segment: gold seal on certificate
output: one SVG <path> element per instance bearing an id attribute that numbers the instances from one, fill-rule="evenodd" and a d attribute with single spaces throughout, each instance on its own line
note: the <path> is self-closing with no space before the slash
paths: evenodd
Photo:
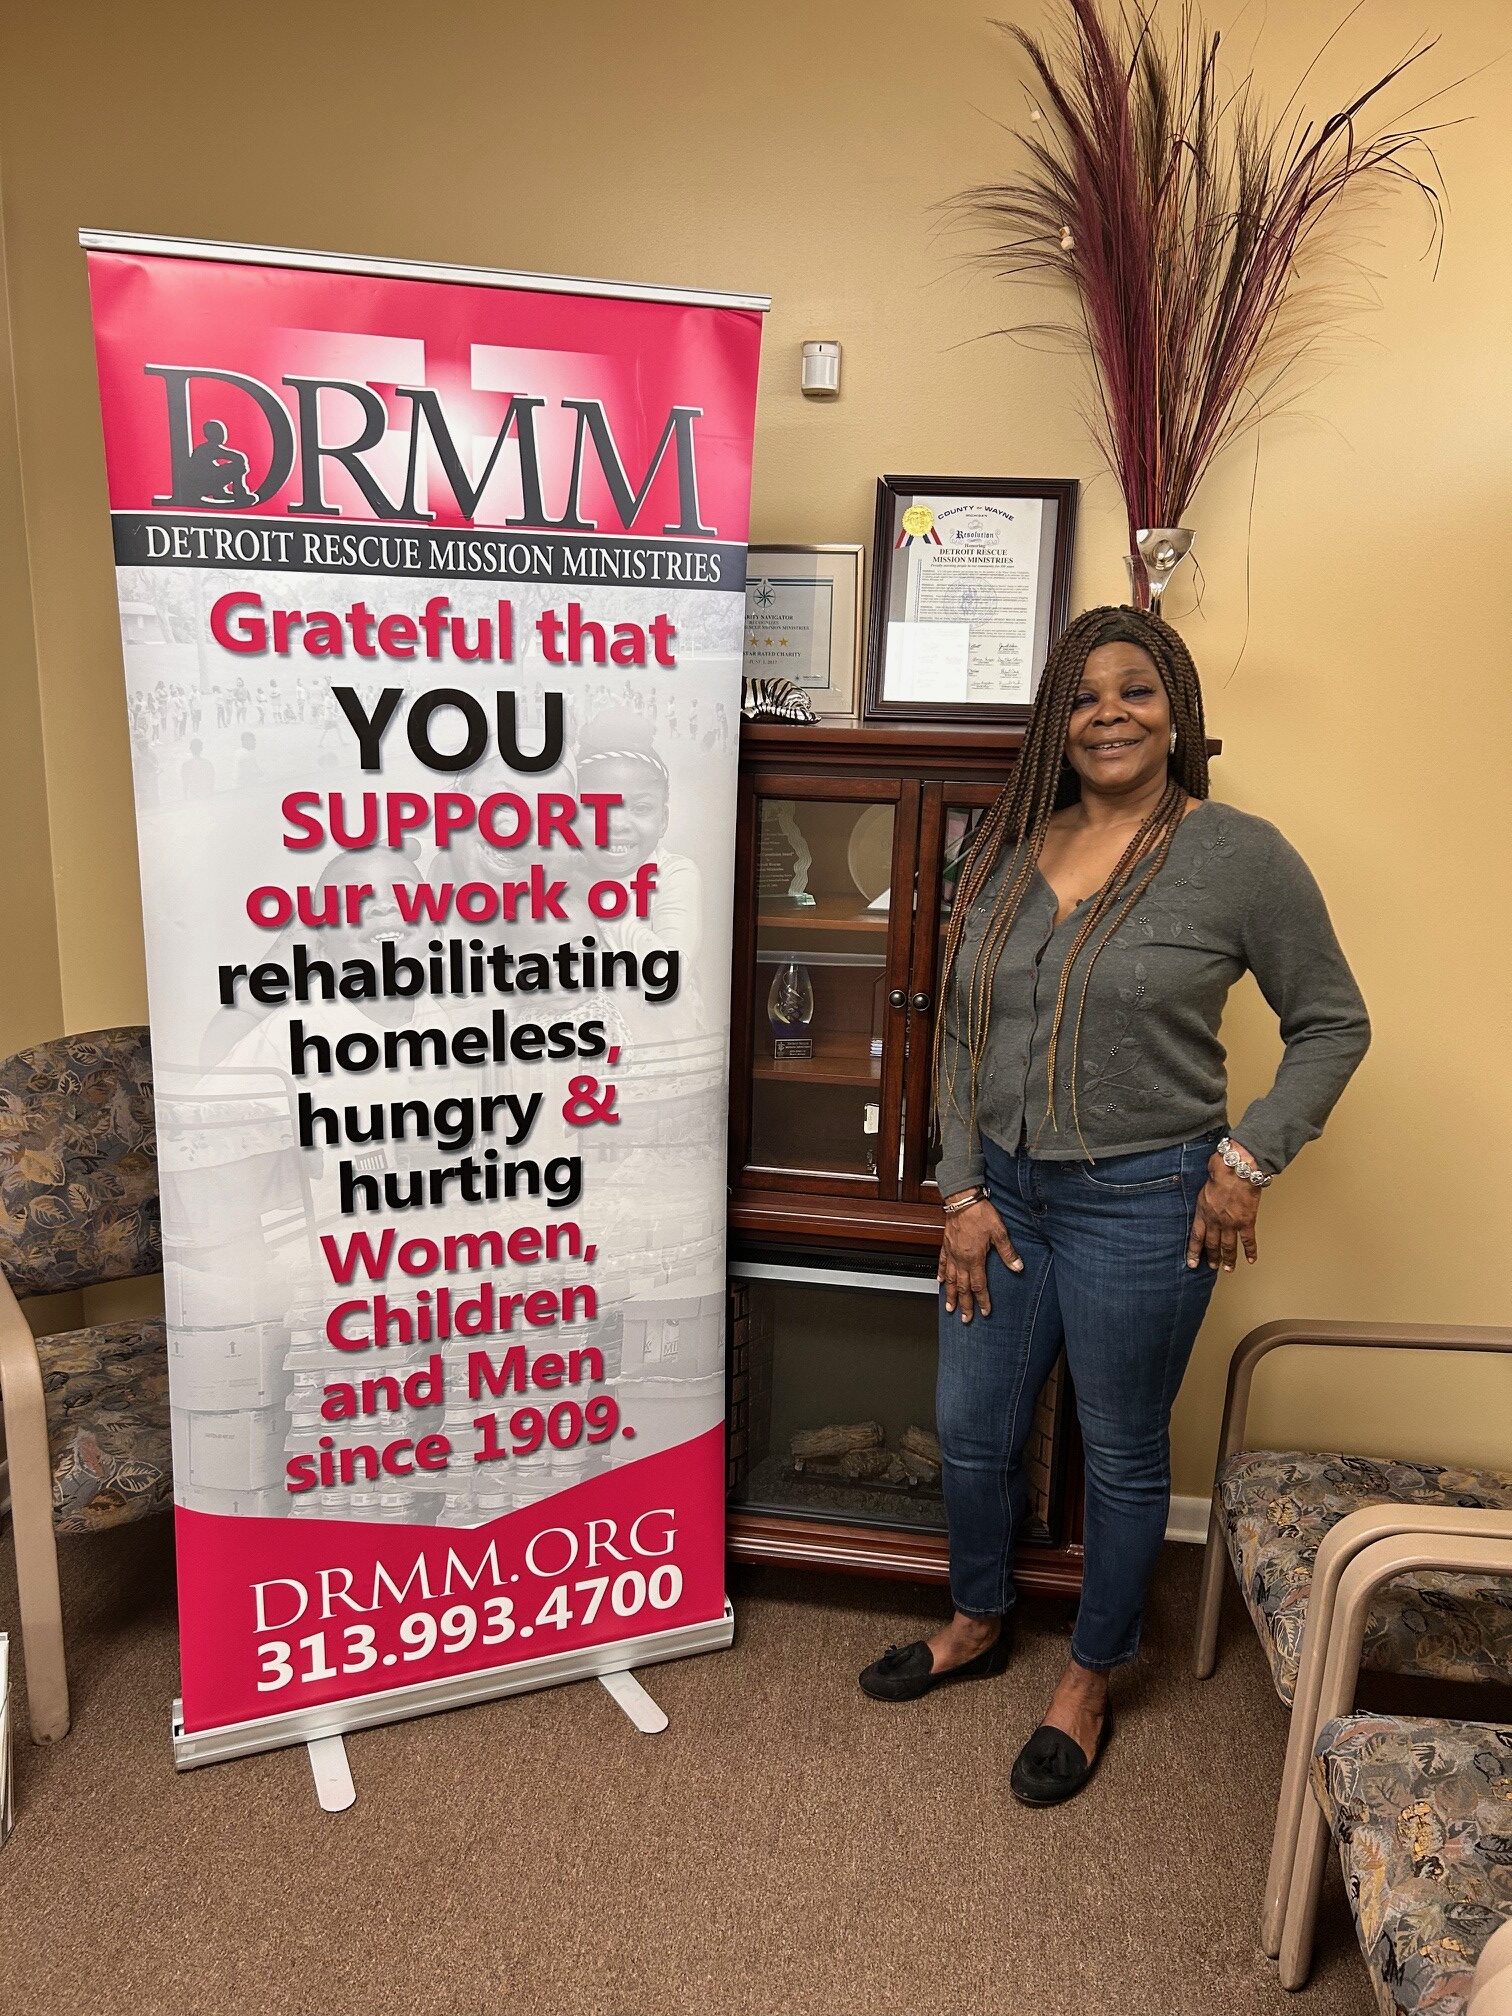
<path id="1" fill-rule="evenodd" d="M 888 477 L 879 482 L 865 714 L 868 718 L 1010 720 L 1026 718 L 1053 638 L 1064 625 L 1077 485 L 1070 480 Z"/>
<path id="2" fill-rule="evenodd" d="M 849 545 L 750 546 L 747 560 L 745 633 L 742 672 L 746 683 L 783 680 L 798 688 L 818 716 L 855 716 L 858 706 L 862 624 L 862 547 Z"/>

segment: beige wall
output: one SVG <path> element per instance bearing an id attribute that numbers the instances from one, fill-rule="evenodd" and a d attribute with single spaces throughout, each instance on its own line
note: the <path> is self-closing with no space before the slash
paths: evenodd
<path id="1" fill-rule="evenodd" d="M 0 177 L 0 749 L 3 753 L 5 874 L 0 879 L 0 1057 L 51 1036 L 63 1027 L 46 781 L 26 529 L 5 287 L 3 181 Z"/>
<path id="2" fill-rule="evenodd" d="M 140 920 L 80 225 L 765 290 L 773 296 L 758 421 L 755 537 L 866 538 L 880 470 L 1075 474 L 1085 479 L 1075 601 L 1122 599 L 1119 506 L 1077 423 L 1078 366 L 986 335 L 1028 308 L 962 262 L 968 240 L 943 228 L 933 204 L 995 171 L 1005 143 L 992 119 L 1016 116 L 1015 61 L 976 0 L 788 0 L 735 10 L 698 1 L 410 6 L 271 0 L 254 10 L 157 0 L 137 7 L 58 3 L 9 11 L 0 38 L 0 147 L 45 765 L 26 673 L 21 558 L 3 557 L 7 682 L 9 859 L 31 891 L 8 889 L 6 1014 L 17 1028 L 98 1025 L 143 1013 Z M 1504 193 L 1512 72 L 1504 62 L 1468 86 L 1455 108 L 1476 116 L 1439 137 L 1454 208 L 1439 276 L 1418 260 L 1424 220 L 1395 212 L 1362 255 L 1382 271 L 1384 308 L 1326 383 L 1263 436 L 1246 585 L 1247 450 L 1217 471 L 1193 510 L 1206 597 L 1172 602 L 1206 672 L 1221 794 L 1277 820 L 1318 871 L 1375 1016 L 1376 1047 L 1330 1129 L 1265 1200 L 1260 1267 L 1221 1285 L 1177 1417 L 1177 1489 L 1205 1488 L 1228 1347 L 1249 1324 L 1284 1312 L 1505 1321 L 1511 1313 L 1504 1149 L 1512 1134 L 1507 762 L 1512 751 L 1512 575 L 1506 552 L 1512 443 L 1512 235 Z M 1277 1372 L 1261 1423 L 1272 1435 L 1512 1460 L 1509 1374 L 1297 1361 Z M 1395 58 L 1432 14 L 1443 37 L 1437 81 L 1490 64 L 1505 51 L 1504 0 L 1376 0 L 1316 73 L 1320 91 Z M 1324 29 L 1312 0 L 1269 0 L 1258 67 L 1286 87 Z M 1239 1101 L 1265 1076 L 1277 1047 L 1254 994 L 1236 1000 L 1229 1027 Z M 830 406 L 796 393 L 798 343 L 815 335 L 846 344 L 845 395 Z M 0 509 L 10 525 L 15 469 L 0 404 Z M 56 983 L 46 901 L 48 849 L 56 907 Z M 1016 17 L 1048 20 L 1049 0 L 1012 0 Z"/>

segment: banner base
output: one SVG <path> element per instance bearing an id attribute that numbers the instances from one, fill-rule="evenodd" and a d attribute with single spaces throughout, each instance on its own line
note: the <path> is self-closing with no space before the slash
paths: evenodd
<path id="1" fill-rule="evenodd" d="M 645 1734 L 663 1733 L 668 1725 L 668 1717 L 630 1671 L 599 1675 L 600 1682 L 638 1731 Z"/>
<path id="2" fill-rule="evenodd" d="M 720 1617 L 705 1622 L 517 1663 L 511 1666 L 333 1702 L 285 1714 L 193 1732 L 184 1730 L 181 1700 L 172 1704 L 172 1738 L 175 1767 L 181 1770 L 314 1741 L 446 1709 L 470 1706 L 521 1692 L 593 1678 L 728 1647 L 734 1636 L 734 1612 L 727 1599 Z"/>
<path id="3" fill-rule="evenodd" d="M 343 1740 L 339 1734 L 310 1739 L 307 1748 L 318 1799 L 323 1810 L 334 1813 L 348 1810 L 355 1801 L 356 1795 Z"/>

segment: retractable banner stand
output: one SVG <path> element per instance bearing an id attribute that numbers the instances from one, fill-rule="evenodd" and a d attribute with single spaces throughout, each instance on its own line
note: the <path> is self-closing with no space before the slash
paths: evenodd
<path id="1" fill-rule="evenodd" d="M 183 1662 L 175 1757 L 186 1766 L 729 1643 L 723 1576 L 723 1338 L 728 999 L 745 549 L 761 299 L 87 233 L 137 805 L 161 1170 Z"/>

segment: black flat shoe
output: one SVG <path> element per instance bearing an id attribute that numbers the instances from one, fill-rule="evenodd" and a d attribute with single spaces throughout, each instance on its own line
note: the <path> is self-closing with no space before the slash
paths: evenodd
<path id="1" fill-rule="evenodd" d="M 917 1699 L 944 1684 L 1000 1674 L 1006 1667 L 1012 1648 L 1012 1631 L 1005 1617 L 998 1636 L 986 1650 L 969 1661 L 941 1673 L 934 1672 L 929 1644 L 921 1640 L 902 1646 L 892 1645 L 881 1657 L 862 1671 L 858 1684 L 869 1697 L 894 1703 Z"/>
<path id="2" fill-rule="evenodd" d="M 1027 1806 L 1042 1807 L 1060 1804 L 1078 1794 L 1092 1777 L 1114 1730 L 1111 1703 L 1106 1709 L 1094 1752 L 1090 1760 L 1070 1735 L 1050 1725 L 1041 1725 L 1023 1746 L 1012 1768 L 1009 1786 L 1015 1798 Z"/>

